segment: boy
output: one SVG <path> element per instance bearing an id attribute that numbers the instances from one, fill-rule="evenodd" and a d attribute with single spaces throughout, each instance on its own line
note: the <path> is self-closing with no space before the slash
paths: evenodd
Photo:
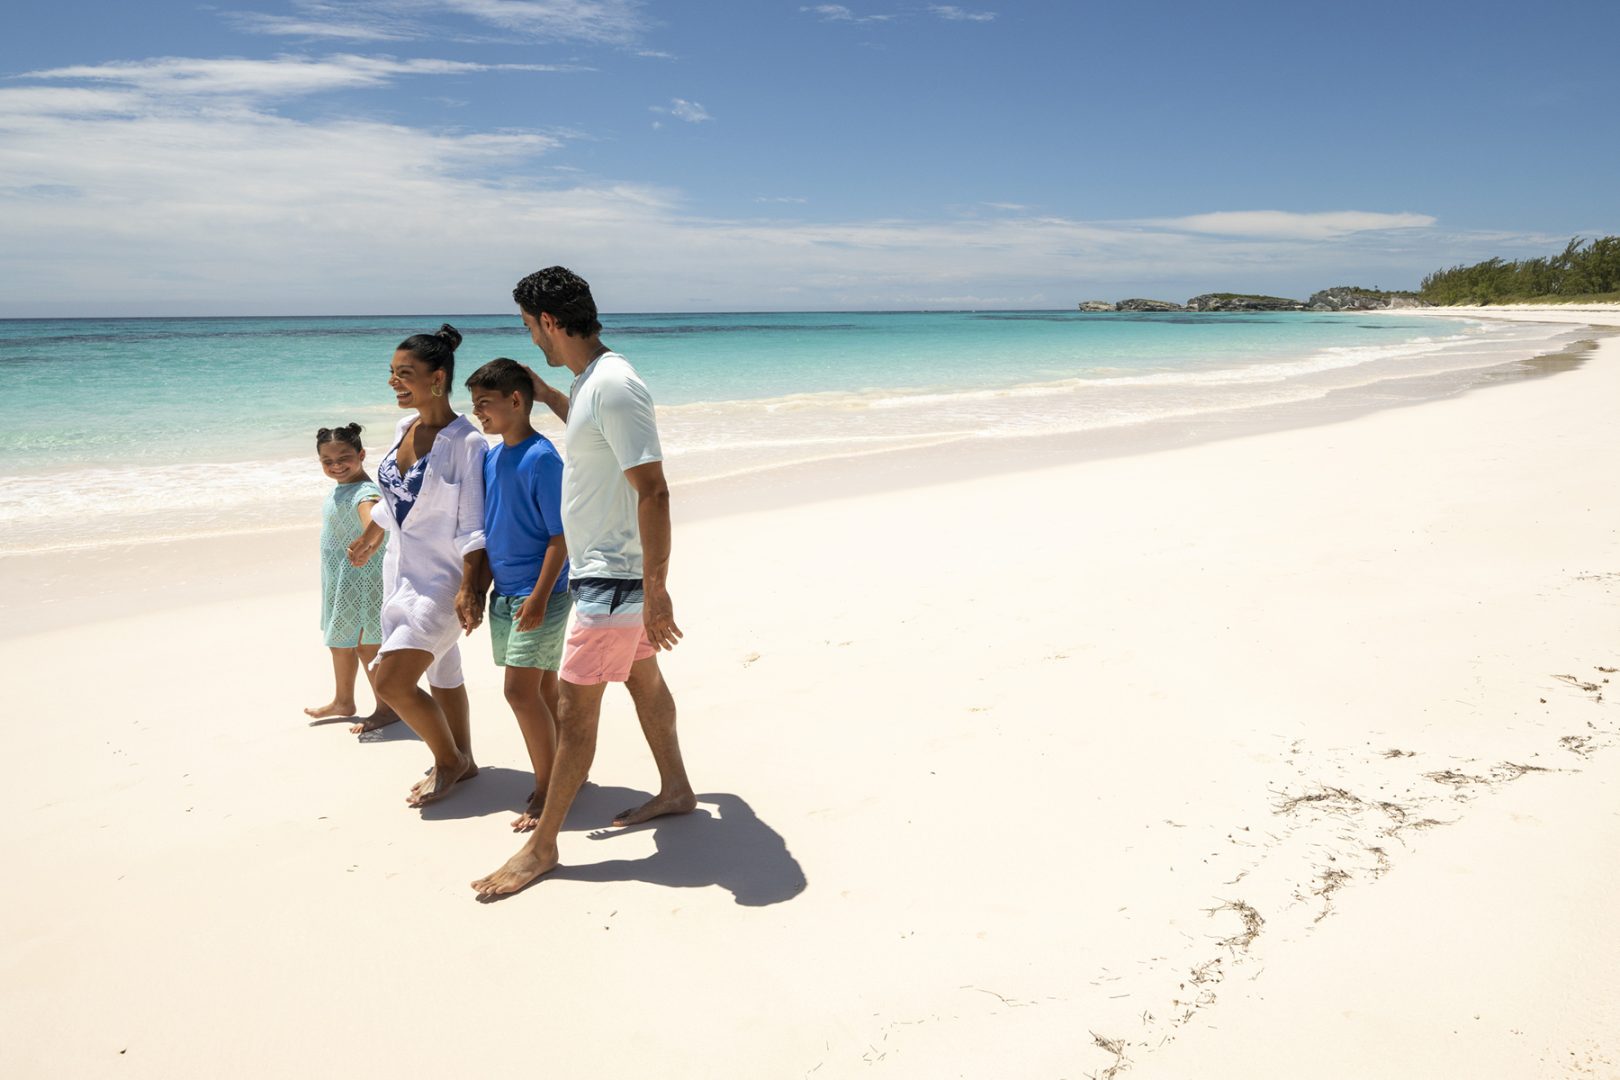
<path id="1" fill-rule="evenodd" d="M 498 358 L 476 370 L 465 382 L 472 396 L 473 412 L 486 433 L 502 437 L 486 454 L 484 473 L 484 524 L 487 560 L 483 581 L 470 583 L 480 597 L 493 581 L 494 593 L 488 612 L 495 664 L 505 669 L 504 692 L 520 726 L 534 769 L 535 789 L 524 812 L 511 823 L 516 832 L 533 830 L 543 809 L 555 752 L 559 669 L 571 604 L 567 571 L 568 556 L 561 520 L 562 461 L 553 444 L 530 425 L 534 386 L 526 369 L 509 358 Z"/>

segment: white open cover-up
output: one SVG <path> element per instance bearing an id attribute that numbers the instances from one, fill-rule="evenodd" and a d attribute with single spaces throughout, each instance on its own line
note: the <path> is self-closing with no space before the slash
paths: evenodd
<path id="1" fill-rule="evenodd" d="M 403 648 L 430 652 L 435 659 L 426 672 L 429 685 L 449 689 L 463 683 L 457 642 L 461 632 L 455 609 L 455 598 L 461 585 L 464 556 L 485 546 L 483 465 L 489 442 L 463 414 L 438 433 L 428 455 L 419 494 L 402 525 L 394 516 L 387 493 L 373 510 L 373 521 L 390 533 L 383 564 L 382 642 L 377 656 Z M 403 417 L 395 431 L 396 447 L 417 417 Z"/>

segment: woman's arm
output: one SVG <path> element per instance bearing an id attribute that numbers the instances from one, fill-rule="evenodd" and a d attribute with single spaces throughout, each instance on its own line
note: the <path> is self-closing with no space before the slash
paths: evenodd
<path id="1" fill-rule="evenodd" d="M 472 429 L 461 441 L 458 448 L 456 519 L 453 542 L 457 551 L 463 557 L 463 575 L 456 600 L 456 609 L 463 629 L 469 634 L 482 620 L 485 595 L 480 587 L 487 572 L 487 560 L 485 554 L 483 467 L 488 445 L 481 434 Z"/>

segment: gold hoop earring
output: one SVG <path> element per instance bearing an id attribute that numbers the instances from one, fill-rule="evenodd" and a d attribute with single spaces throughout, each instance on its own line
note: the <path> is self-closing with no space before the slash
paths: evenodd
<path id="1" fill-rule="evenodd" d="M 443 386 L 435 385 L 432 390 L 432 396 L 437 397 L 443 397 Z"/>

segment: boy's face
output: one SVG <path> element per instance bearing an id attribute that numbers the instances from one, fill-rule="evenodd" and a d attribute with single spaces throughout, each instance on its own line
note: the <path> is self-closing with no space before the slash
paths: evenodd
<path id="1" fill-rule="evenodd" d="M 364 451 L 355 449 L 341 440 L 333 439 L 325 443 L 318 448 L 319 459 L 324 473 L 338 484 L 347 483 L 358 478 L 363 470 Z"/>
<path id="2" fill-rule="evenodd" d="M 521 394 L 515 391 L 505 394 L 489 389 L 474 389 L 472 393 L 472 411 L 487 434 L 502 435 L 519 427 L 521 421 L 527 419 L 529 412 L 528 406 Z"/>

